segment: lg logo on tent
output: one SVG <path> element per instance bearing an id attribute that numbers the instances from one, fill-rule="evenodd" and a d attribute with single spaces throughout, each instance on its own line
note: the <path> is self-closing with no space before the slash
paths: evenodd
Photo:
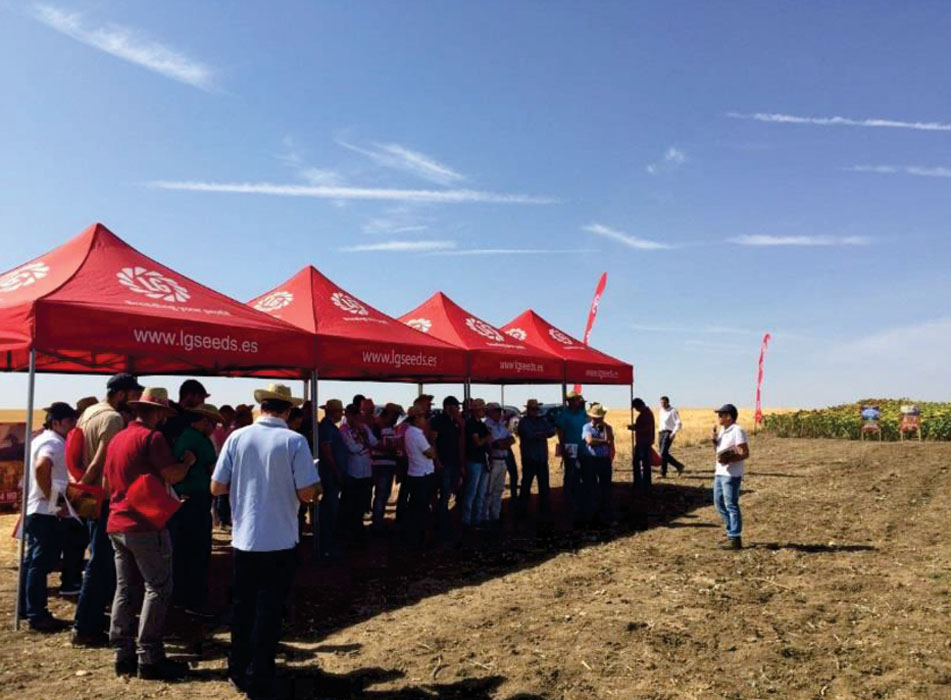
<path id="1" fill-rule="evenodd" d="M 343 292 L 335 292 L 331 297 L 332 303 L 342 310 L 348 313 L 361 316 L 365 316 L 369 315 L 369 311 L 358 301 L 349 295 Z"/>
<path id="2" fill-rule="evenodd" d="M 488 324 L 478 319 L 471 317 L 466 319 L 466 324 L 471 330 L 484 337 L 497 342 L 504 342 L 504 337 Z"/>
<path id="3" fill-rule="evenodd" d="M 574 345 L 574 341 L 570 337 L 559 331 L 557 329 L 551 328 L 549 330 L 549 334 L 555 341 L 565 345 Z"/>
<path id="4" fill-rule="evenodd" d="M 266 296 L 256 303 L 253 308 L 260 311 L 272 314 L 288 306 L 293 302 L 294 298 L 292 293 L 284 291 L 278 291 Z"/>
<path id="5" fill-rule="evenodd" d="M 42 260 L 22 266 L 0 277 L 0 293 L 9 293 L 21 288 L 34 284 L 37 280 L 45 278 L 49 272 L 49 268 Z"/>
<path id="6" fill-rule="evenodd" d="M 190 294 L 183 286 L 176 281 L 156 271 L 151 271 L 141 267 L 129 267 L 121 270 L 117 275 L 119 283 L 134 292 L 145 296 L 150 299 L 181 303 L 189 300 Z"/>
<path id="7" fill-rule="evenodd" d="M 506 334 L 518 341 L 525 341 L 527 338 L 527 332 L 520 328 L 513 328 L 506 331 Z"/>
<path id="8" fill-rule="evenodd" d="M 424 333 L 428 333 L 432 327 L 432 323 L 429 319 L 423 318 L 414 318 L 416 319 L 411 319 L 406 322 L 408 326 Z"/>

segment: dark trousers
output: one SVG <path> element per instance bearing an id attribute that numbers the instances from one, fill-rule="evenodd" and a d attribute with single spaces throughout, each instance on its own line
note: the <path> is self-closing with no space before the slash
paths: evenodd
<path id="1" fill-rule="evenodd" d="M 317 539 L 318 553 L 324 557 L 336 553 L 336 527 L 339 514 L 341 486 L 333 473 L 328 469 L 321 469 L 320 474 L 322 489 L 322 494 L 318 511 L 318 535 Z"/>
<path id="2" fill-rule="evenodd" d="M 665 478 L 667 474 L 668 464 L 672 465 L 677 469 L 678 473 L 682 473 L 685 467 L 682 463 L 670 454 L 670 449 L 672 445 L 674 438 L 671 431 L 659 431 L 659 442 L 661 461 L 661 475 Z"/>
<path id="3" fill-rule="evenodd" d="M 396 477 L 399 484 L 395 517 L 396 522 L 400 523 L 406 518 L 407 506 L 409 495 L 409 489 L 406 483 L 408 465 L 407 460 L 403 459 L 397 461 L 396 472 Z"/>
<path id="4" fill-rule="evenodd" d="M 343 536 L 347 538 L 356 538 L 363 535 L 363 516 L 369 510 L 372 488 L 372 477 L 358 478 L 347 475 L 344 481 L 340 503 L 340 525 Z"/>
<path id="5" fill-rule="evenodd" d="M 32 514 L 26 517 L 24 528 L 27 549 L 21 572 L 23 584 L 21 588 L 20 613 L 32 623 L 52 617 L 47 605 L 48 601 L 47 577 L 55 568 L 59 560 L 62 544 L 62 529 L 60 520 L 56 515 Z"/>
<path id="6" fill-rule="evenodd" d="M 587 456 L 582 459 L 582 478 L 583 486 L 586 497 L 585 520 L 591 522 L 596 520 L 606 524 L 610 523 L 612 519 L 611 497 L 612 493 L 612 465 L 609 457 L 599 457 Z"/>
<path id="7" fill-rule="evenodd" d="M 78 634 L 92 636 L 104 633 L 107 627 L 106 622 L 105 609 L 113 600 L 116 584 L 115 557 L 112 544 L 106 531 L 108 525 L 109 501 L 103 501 L 101 518 L 88 521 L 90 548 L 90 556 L 87 563 L 75 615 L 74 627 Z"/>
<path id="8" fill-rule="evenodd" d="M 430 474 L 423 476 L 406 476 L 400 489 L 405 488 L 407 492 L 407 500 L 404 532 L 406 541 L 411 546 L 418 546 L 423 543 L 424 535 L 430 512 L 430 508 L 435 484 L 435 474 Z"/>
<path id="9" fill-rule="evenodd" d="M 71 517 L 61 520 L 63 536 L 61 582 L 61 590 L 68 590 L 77 591 L 81 588 L 85 561 L 85 553 L 89 543 L 89 533 L 85 524 Z"/>
<path id="10" fill-rule="evenodd" d="M 449 508 L 450 498 L 458 483 L 461 473 L 461 467 L 457 464 L 444 464 L 437 475 L 439 492 L 436 507 L 436 519 L 438 532 L 441 539 L 446 540 L 450 539 L 452 535 L 452 529 Z"/>
<path id="11" fill-rule="evenodd" d="M 569 513 L 572 517 L 576 517 L 583 511 L 582 502 L 582 477 L 580 460 L 576 457 L 571 457 L 567 455 L 563 455 L 563 493 L 564 501 Z"/>
<path id="12" fill-rule="evenodd" d="M 215 502 L 215 513 L 221 526 L 226 526 L 230 527 L 232 523 L 230 501 L 228 494 L 216 497 Z"/>
<path id="13" fill-rule="evenodd" d="M 539 494 L 539 516 L 544 520 L 548 520 L 550 516 L 550 497 L 549 466 L 547 460 L 535 460 L 522 456 L 522 474 L 521 489 L 519 499 L 519 511 L 521 515 L 526 515 L 531 495 L 532 482 L 537 478 Z"/>
<path id="14" fill-rule="evenodd" d="M 509 449 L 506 456 L 506 469 L 508 474 L 510 494 L 512 504 L 516 504 L 518 497 L 518 481 L 519 483 L 518 466 L 513 451 Z"/>
<path id="15" fill-rule="evenodd" d="M 199 493 L 189 495 L 169 521 L 168 527 L 172 540 L 174 585 L 173 602 L 192 610 L 202 610 L 206 605 L 208 593 L 208 573 L 212 548 L 212 520 L 211 516 L 212 498 L 210 494 Z"/>
<path id="16" fill-rule="evenodd" d="M 635 488 L 639 488 L 646 491 L 650 489 L 651 485 L 651 464 L 652 450 L 651 445 L 636 445 L 634 449 L 633 466 L 634 484 Z"/>
<path id="17" fill-rule="evenodd" d="M 282 633 L 283 608 L 291 588 L 297 567 L 297 549 L 262 552 L 235 550 L 233 574 L 233 616 L 231 637 L 232 645 L 228 665 L 228 675 L 255 690 L 268 690 L 274 676 L 276 650 Z"/>

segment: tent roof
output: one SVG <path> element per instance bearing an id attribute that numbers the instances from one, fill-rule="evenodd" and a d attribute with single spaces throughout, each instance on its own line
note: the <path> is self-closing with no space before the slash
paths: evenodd
<path id="1" fill-rule="evenodd" d="M 403 315 L 400 320 L 409 325 L 439 339 L 468 351 L 470 360 L 470 376 L 473 381 L 491 383 L 528 383 L 563 382 L 564 364 L 559 357 L 543 349 L 530 346 L 505 335 L 497 328 L 477 317 L 459 306 L 443 293 L 439 292 L 411 312 Z"/>
<path id="2" fill-rule="evenodd" d="M 286 321 L 317 336 L 317 367 L 320 378 L 400 381 L 463 381 L 466 376 L 467 359 L 464 351 L 411 328 L 365 303 L 337 285 L 312 266 L 308 266 L 281 285 L 249 302 L 254 308 Z"/>
<path id="3" fill-rule="evenodd" d="M 134 249 L 98 222 L 57 248 L 0 276 L 0 371 L 27 369 L 30 348 L 37 350 L 37 370 L 46 372 L 105 373 L 128 371 L 143 374 L 264 374 L 278 376 L 306 376 L 315 362 L 312 339 L 297 328 L 262 313 L 179 274 Z"/>
<path id="4" fill-rule="evenodd" d="M 501 328 L 509 336 L 520 340 L 529 345 L 543 349 L 562 358 L 566 364 L 566 382 L 571 383 L 610 384 L 630 384 L 633 380 L 633 366 L 616 359 L 588 346 L 557 328 L 531 309 L 526 311 Z"/>

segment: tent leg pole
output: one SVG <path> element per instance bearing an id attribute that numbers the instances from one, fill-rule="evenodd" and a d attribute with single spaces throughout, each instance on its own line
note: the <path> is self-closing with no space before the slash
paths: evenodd
<path id="1" fill-rule="evenodd" d="M 424 391 L 424 384 L 420 382 L 419 384 L 418 382 L 418 397 L 423 395 Z"/>
<path id="2" fill-rule="evenodd" d="M 32 447 L 33 417 L 35 393 L 35 349 L 31 349 L 29 359 L 29 370 L 27 408 L 24 443 L 24 464 L 23 487 L 21 510 L 21 535 L 18 547 L 18 557 L 16 595 L 14 602 L 14 630 L 18 632 L 20 625 L 20 600 L 24 593 L 23 565 L 25 556 L 27 504 L 29 498 L 32 464 Z"/>
<path id="3" fill-rule="evenodd" d="M 502 406 L 504 407 L 505 403 L 505 385 L 503 384 L 501 385 L 500 386 L 500 398 Z"/>
<path id="4" fill-rule="evenodd" d="M 563 381 L 561 388 L 562 397 L 562 401 L 563 405 L 567 403 L 567 384 Z"/>
<path id="5" fill-rule="evenodd" d="M 312 453 L 315 460 L 319 457 L 319 427 L 317 419 L 318 403 L 318 371 L 314 369 L 309 380 L 311 401 L 312 441 L 313 445 L 312 449 Z M 311 529 L 313 540 L 313 550 L 315 558 L 319 557 L 319 503 L 316 498 L 310 507 Z"/>

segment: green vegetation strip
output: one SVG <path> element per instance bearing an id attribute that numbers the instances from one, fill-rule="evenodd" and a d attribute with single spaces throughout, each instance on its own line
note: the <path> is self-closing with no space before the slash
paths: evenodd
<path id="1" fill-rule="evenodd" d="M 862 406 L 877 406 L 882 413 L 878 423 L 881 428 L 883 440 L 899 441 L 899 426 L 901 422 L 900 406 L 914 404 L 921 409 L 920 421 L 922 438 L 926 440 L 951 440 L 951 402 L 919 402 L 906 399 L 866 399 L 852 404 L 846 404 L 830 408 L 766 415 L 763 429 L 779 437 L 795 437 L 859 439 L 863 422 L 860 413 Z M 905 439 L 917 439 L 916 433 L 907 433 Z M 877 436 L 870 436 L 875 441 Z"/>

